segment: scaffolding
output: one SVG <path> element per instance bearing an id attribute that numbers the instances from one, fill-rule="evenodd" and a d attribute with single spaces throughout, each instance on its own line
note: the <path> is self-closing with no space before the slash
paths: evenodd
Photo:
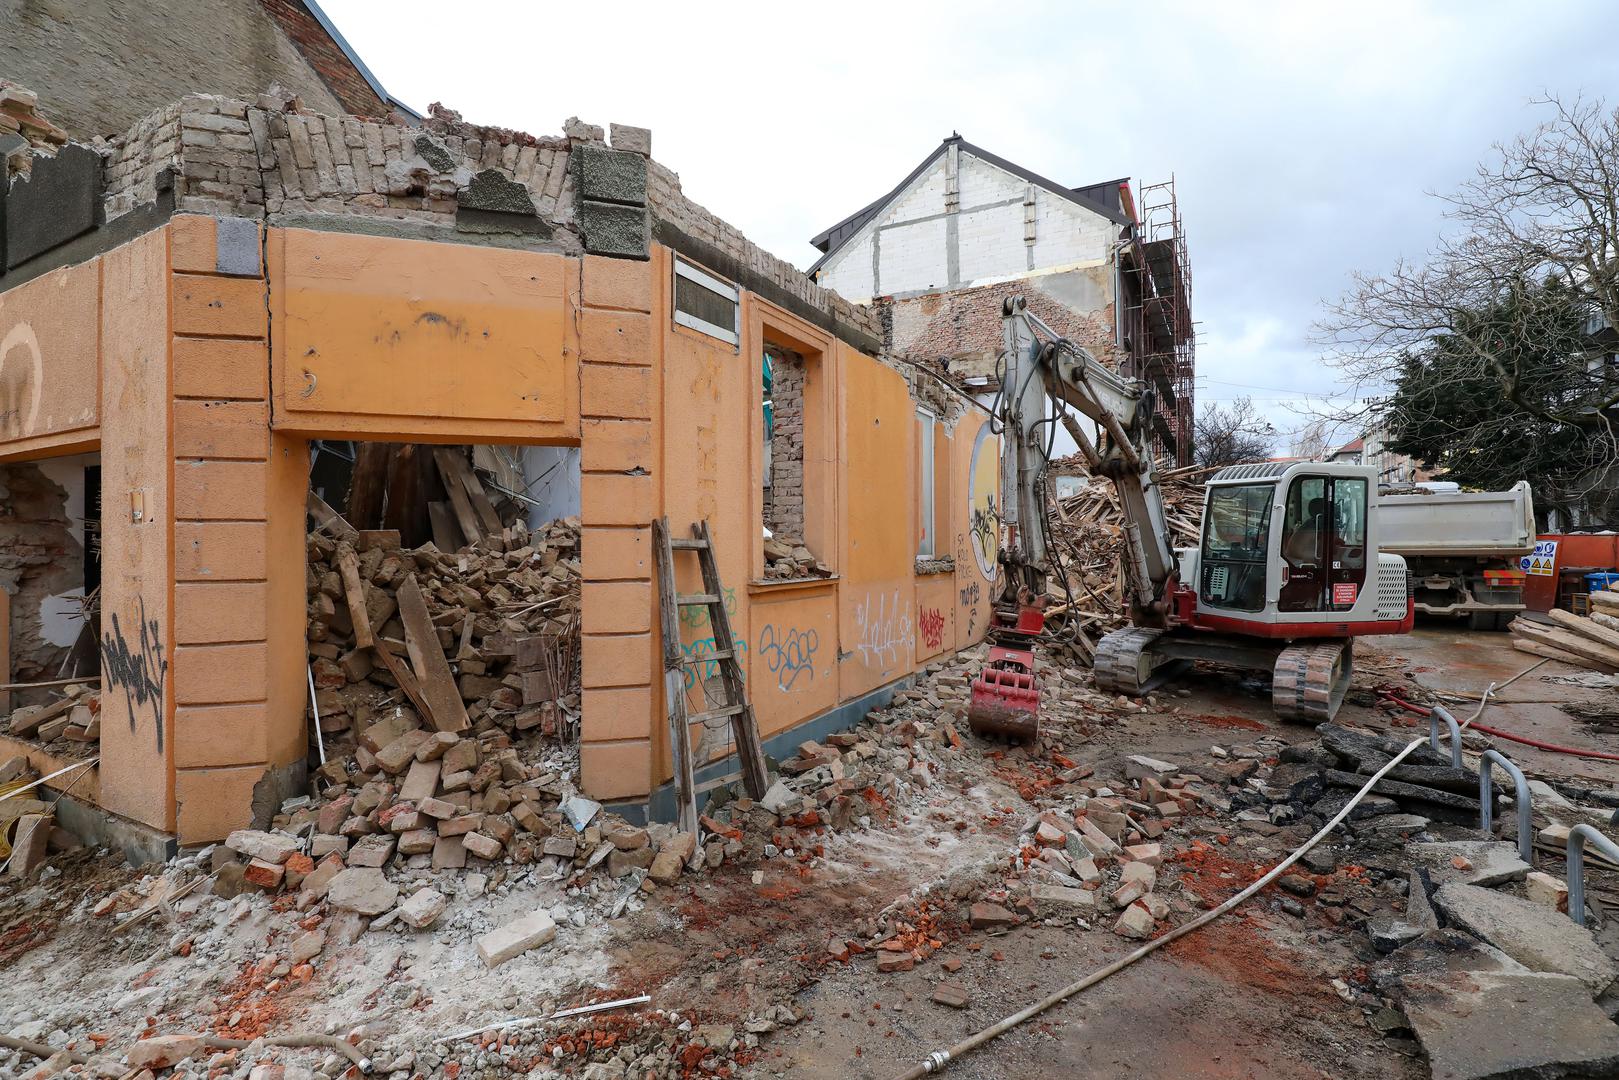
<path id="1" fill-rule="evenodd" d="M 1153 420 L 1153 448 L 1157 456 L 1183 466 L 1191 463 L 1193 451 L 1195 336 L 1191 313 L 1191 275 L 1185 232 L 1179 212 L 1174 176 L 1167 181 L 1141 187 L 1138 216 L 1120 250 L 1123 322 L 1126 374 L 1144 381 L 1158 398 Z"/>

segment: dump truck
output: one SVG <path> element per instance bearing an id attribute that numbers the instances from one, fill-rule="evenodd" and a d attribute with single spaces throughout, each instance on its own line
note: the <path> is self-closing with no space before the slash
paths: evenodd
<path id="1" fill-rule="evenodd" d="M 1377 503 L 1382 551 L 1403 555 L 1411 575 L 1417 613 L 1465 619 L 1474 630 L 1505 630 L 1517 612 L 1524 610 L 1525 573 L 1519 561 L 1533 552 L 1537 537 L 1530 486 L 1523 480 L 1508 490 L 1497 492 L 1463 492 L 1454 484 L 1432 484 L 1382 489 Z"/>

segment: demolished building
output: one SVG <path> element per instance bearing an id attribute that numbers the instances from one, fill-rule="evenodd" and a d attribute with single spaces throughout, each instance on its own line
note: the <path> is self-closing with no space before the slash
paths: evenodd
<path id="1" fill-rule="evenodd" d="M 9 608 L 8 679 L 26 683 L 100 680 L 97 763 L 51 779 L 64 825 L 150 853 L 263 823 L 308 784 L 312 656 L 328 629 L 311 618 L 334 551 L 305 537 L 315 451 L 371 445 L 531 447 L 577 476 L 579 789 L 631 818 L 672 816 L 671 755 L 651 525 L 665 516 L 678 536 L 699 521 L 711 526 L 738 660 L 766 751 L 776 756 L 883 703 L 928 659 L 980 639 L 989 621 L 998 445 L 981 407 L 939 380 L 883 356 L 875 313 L 819 286 L 686 197 L 675 174 L 651 158 L 649 131 L 570 122 L 553 138 L 473 125 L 437 107 L 421 126 L 314 111 L 292 95 L 184 97 L 92 147 L 46 132 L 49 104 L 13 87 L 11 108 L 39 118 L 29 146 L 9 156 L 0 298 L 0 479 L 14 494 L 0 538 L 0 580 Z M 29 733 L 0 736 L 0 758 L 22 753 L 43 776 L 87 758 Z M 702 616 L 680 622 L 685 657 L 713 653 L 713 631 Z M 61 686 L 18 689 L 10 706 L 61 708 Z M 494 522 L 495 549 L 529 559 L 525 530 Z M 483 705 L 487 676 L 455 670 L 460 698 Z M 726 776 L 724 741 L 697 763 L 700 783 Z M 471 615 L 434 624 L 441 641 L 473 632 Z M 680 563 L 680 592 L 698 593 L 697 567 Z M 768 420 L 761 372 L 766 355 L 774 375 Z M 696 713 L 708 672 L 686 681 Z M 50 728 L 91 739 L 91 722 Z"/>

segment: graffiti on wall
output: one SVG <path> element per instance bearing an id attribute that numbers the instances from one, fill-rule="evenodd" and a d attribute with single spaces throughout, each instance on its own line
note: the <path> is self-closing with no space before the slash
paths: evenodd
<path id="1" fill-rule="evenodd" d="M 154 723 L 157 750 L 162 753 L 164 741 L 163 718 L 166 677 L 169 665 L 165 657 L 158 619 L 147 619 L 144 597 L 137 597 L 139 626 L 136 644 L 132 647 L 117 612 L 110 612 L 111 629 L 103 635 L 100 645 L 104 681 L 108 690 L 122 693 L 127 705 L 131 732 L 136 731 L 136 709 L 150 708 Z"/>
<path id="2" fill-rule="evenodd" d="M 682 644 L 682 651 L 687 661 L 701 661 L 697 663 L 689 663 L 684 666 L 684 688 L 689 692 L 700 683 L 719 676 L 719 662 L 714 659 L 704 659 L 713 656 L 718 647 L 713 635 Z M 746 670 L 743 663 L 747 650 L 747 643 L 740 639 L 735 641 L 735 649 L 741 677 L 746 680 Z"/>
<path id="3" fill-rule="evenodd" d="M 908 606 L 901 602 L 900 593 L 897 588 L 891 595 L 881 594 L 874 600 L 869 592 L 865 600 L 857 606 L 854 613 L 857 632 L 856 647 L 864 664 L 892 665 L 907 660 L 914 649 L 914 636 Z"/>
<path id="4" fill-rule="evenodd" d="M 685 629 L 695 630 L 708 628 L 709 618 L 707 608 L 701 606 L 681 607 L 679 614 L 681 626 Z M 723 597 L 725 609 L 728 615 L 734 618 L 737 613 L 735 588 L 728 586 L 723 588 Z"/>
<path id="5" fill-rule="evenodd" d="M 936 650 L 942 647 L 945 624 L 944 616 L 938 608 L 921 608 L 918 615 L 917 627 L 924 645 L 931 650 Z"/>
<path id="6" fill-rule="evenodd" d="M 978 431 L 971 458 L 968 481 L 968 533 L 975 562 L 986 579 L 993 579 L 995 575 L 999 540 L 1000 517 L 997 500 L 999 473 L 999 442 L 991 435 L 990 425 L 986 423 Z"/>
<path id="7" fill-rule="evenodd" d="M 784 692 L 792 691 L 802 675 L 808 675 L 807 682 L 813 682 L 815 657 L 819 645 L 818 632 L 814 629 L 779 628 L 772 624 L 766 624 L 761 631 L 758 643 L 758 654 L 766 663 L 771 673 L 776 676 L 778 688 Z"/>

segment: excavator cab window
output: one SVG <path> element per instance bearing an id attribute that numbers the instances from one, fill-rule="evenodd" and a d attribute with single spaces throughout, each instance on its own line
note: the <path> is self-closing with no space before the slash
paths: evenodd
<path id="1" fill-rule="evenodd" d="M 1214 487 L 1210 493 L 1205 517 L 1203 543 L 1199 561 L 1201 580 L 1199 590 L 1202 602 L 1210 606 L 1246 611 L 1261 611 L 1265 604 L 1265 581 L 1274 483 Z"/>
<path id="2" fill-rule="evenodd" d="M 1308 477 L 1295 478 L 1286 497 L 1282 543 L 1282 585 L 1277 607 L 1284 612 L 1349 610 L 1355 603 L 1366 574 L 1366 547 L 1367 481 L 1358 478 Z"/>

